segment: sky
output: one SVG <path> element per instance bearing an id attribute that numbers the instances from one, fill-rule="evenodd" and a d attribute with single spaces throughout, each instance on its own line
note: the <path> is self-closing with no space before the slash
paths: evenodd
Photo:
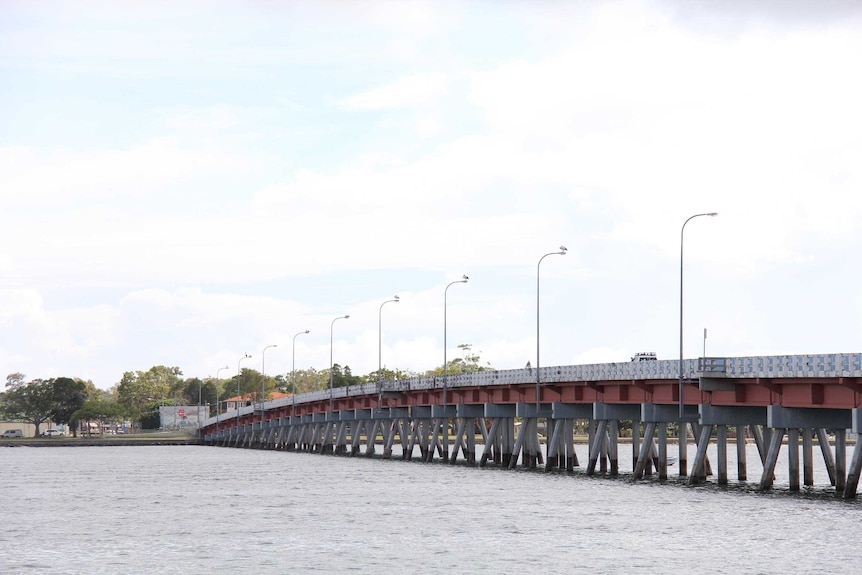
<path id="1" fill-rule="evenodd" d="M 850 1 L 704 0 L 525 2 L 24 1 L 3 0 L 0 14 L 0 369 L 32 378 L 80 377 L 108 390 L 127 372 L 176 365 L 186 377 L 231 377 L 241 366 L 274 375 L 338 363 L 359 376 L 383 367 L 421 373 L 442 365 L 468 343 L 484 365 L 502 369 L 542 366 L 628 361 L 636 352 L 655 352 L 660 359 L 679 358 L 680 263 L 683 258 L 684 357 L 812 354 L 862 352 L 862 228 L 862 74 L 862 3 Z"/>

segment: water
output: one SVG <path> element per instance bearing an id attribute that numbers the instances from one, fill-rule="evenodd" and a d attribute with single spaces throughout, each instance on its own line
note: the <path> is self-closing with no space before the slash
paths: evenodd
<path id="1" fill-rule="evenodd" d="M 787 495 L 784 485 L 770 494 L 754 493 L 752 485 L 722 489 L 714 485 L 692 488 L 673 480 L 668 484 L 560 474 L 293 453 L 190 446 L 130 447 L 0 448 L 0 514 L 0 574 L 221 573 L 482 573 L 806 573 L 856 574 L 862 571 L 862 549 L 859 530 L 862 504 L 838 500 L 822 484 L 800 496 Z M 630 457 L 630 450 L 621 450 L 621 467 Z"/>

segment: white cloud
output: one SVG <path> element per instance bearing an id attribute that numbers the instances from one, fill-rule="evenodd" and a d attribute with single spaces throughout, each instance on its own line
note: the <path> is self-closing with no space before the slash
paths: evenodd
<path id="1" fill-rule="evenodd" d="M 103 17 L 120 21 L 119 30 L 89 38 L 82 27 L 39 49 L 32 30 L 14 40 L 15 67 L 63 91 L 44 70 L 87 69 L 107 92 L 81 96 L 144 112 L 128 116 L 128 144 L 98 138 L 77 150 L 17 132 L 0 133 L 0 200 L 4 208 L 0 260 L 9 304 L 0 306 L 0 319 L 9 329 L 0 350 L 4 366 L 34 376 L 78 375 L 110 386 L 126 370 L 178 364 L 187 375 L 211 375 L 249 351 L 257 370 L 263 346 L 278 343 L 267 355 L 267 373 L 285 373 L 290 366 L 289 339 L 302 328 L 313 332 L 297 341 L 298 366 L 328 367 L 330 354 L 360 374 L 377 368 L 377 307 L 390 291 L 401 291 L 402 303 L 385 308 L 384 364 L 423 372 L 442 363 L 442 294 L 448 278 L 471 274 L 470 284 L 450 294 L 449 344 L 469 343 L 497 368 L 520 367 L 535 355 L 535 269 L 537 256 L 564 243 L 570 254 L 543 267 L 542 364 L 626 360 L 639 350 L 675 355 L 679 227 L 693 212 L 718 211 L 719 218 L 694 222 L 686 230 L 686 349 L 697 349 L 701 327 L 710 327 L 709 345 L 717 354 L 858 346 L 861 306 L 853 290 L 859 279 L 852 261 L 859 247 L 862 82 L 852 73 L 862 46 L 854 22 L 786 28 L 753 20 L 725 35 L 705 35 L 644 2 L 543 5 L 516 19 L 522 8 L 430 3 L 314 4 L 310 7 L 252 7 L 232 22 L 230 35 L 221 39 L 185 13 L 166 36 L 150 35 L 115 11 Z M 153 90 L 130 100 L 110 87 L 114 69 L 150 79 Z M 178 77 L 187 77 L 205 104 L 168 98 Z M 268 32 L 275 13 L 292 18 L 292 34 Z M 23 101 L 46 97 L 24 82 L 14 88 Z M 351 319 L 338 324 L 331 351 L 328 322 L 342 312 Z M 105 42 L 123 35 L 133 40 L 106 54 Z M 170 15 L 163 6 L 145 10 L 147 19 Z M 65 45 L 74 63 L 51 55 Z M 255 78 L 238 87 L 237 74 Z M 326 290 L 313 289 L 326 276 Z"/>
<path id="2" fill-rule="evenodd" d="M 340 101 L 339 105 L 350 109 L 365 110 L 376 110 L 404 108 L 408 109 L 432 103 L 446 93 L 449 81 L 445 74 L 439 73 L 419 73 L 400 78 L 391 84 L 346 97 Z"/>

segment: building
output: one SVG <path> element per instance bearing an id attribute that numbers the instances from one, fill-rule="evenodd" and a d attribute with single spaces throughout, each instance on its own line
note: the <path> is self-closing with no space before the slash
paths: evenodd
<path id="1" fill-rule="evenodd" d="M 231 411 L 236 410 L 240 407 L 248 406 L 252 405 L 254 395 L 250 394 L 247 394 L 241 398 L 238 396 L 231 397 L 224 400 L 225 406 L 225 411 Z M 274 391 L 268 393 L 266 397 L 267 401 L 291 397 L 292 394 Z"/>

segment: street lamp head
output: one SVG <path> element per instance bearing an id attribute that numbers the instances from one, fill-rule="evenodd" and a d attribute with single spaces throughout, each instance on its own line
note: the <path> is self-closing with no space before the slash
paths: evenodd
<path id="1" fill-rule="evenodd" d="M 466 283 L 469 279 L 470 278 L 466 275 L 463 275 L 462 278 L 464 283 Z"/>
<path id="2" fill-rule="evenodd" d="M 306 329 L 303 333 L 306 334 L 310 333 L 309 330 Z"/>
<path id="3" fill-rule="evenodd" d="M 395 295 L 393 299 L 394 302 L 400 302 L 400 297 L 397 295 Z"/>
<path id="4" fill-rule="evenodd" d="M 349 315 L 344 315 L 343 318 L 346 319 L 350 317 Z"/>
<path id="5" fill-rule="evenodd" d="M 567 249 L 566 247 L 561 245 L 559 254 L 561 255 L 565 255 L 567 251 Z"/>
<path id="6" fill-rule="evenodd" d="M 716 212 L 710 212 L 712 213 L 708 213 L 705 215 L 713 217 L 718 215 L 718 213 Z"/>

